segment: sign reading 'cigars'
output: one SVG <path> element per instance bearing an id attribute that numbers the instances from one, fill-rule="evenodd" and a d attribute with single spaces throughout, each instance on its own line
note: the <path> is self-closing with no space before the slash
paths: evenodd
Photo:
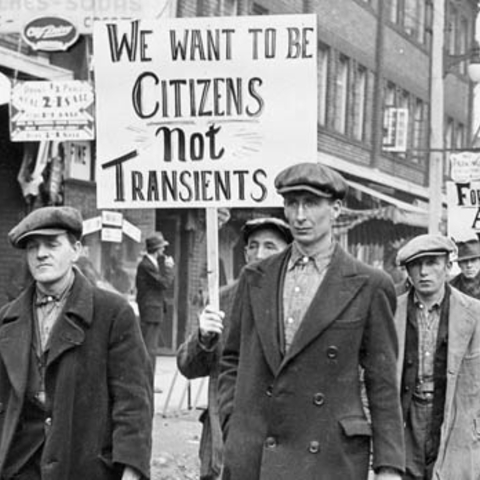
<path id="1" fill-rule="evenodd" d="M 39 50 L 46 51 L 65 51 L 77 41 L 79 33 L 76 27 L 68 20 L 63 18 L 51 16 L 47 16 L 34 19 L 27 23 L 22 32 L 24 41 L 32 48 L 37 51 Z"/>

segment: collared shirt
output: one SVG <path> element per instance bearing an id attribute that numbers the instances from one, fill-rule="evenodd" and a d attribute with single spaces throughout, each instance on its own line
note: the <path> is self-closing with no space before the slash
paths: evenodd
<path id="1" fill-rule="evenodd" d="M 283 296 L 283 300 L 285 347 L 288 350 L 309 306 L 322 282 L 330 262 L 334 246 L 333 242 L 328 250 L 319 252 L 311 256 L 307 256 L 301 251 L 295 241 L 292 246 L 292 252 L 288 263 L 284 281 Z"/>
<path id="2" fill-rule="evenodd" d="M 151 255 L 153 254 L 146 253 L 146 255 L 145 255 L 153 264 L 156 268 L 157 270 L 159 269 L 158 260 L 156 255 Z"/>
<path id="3" fill-rule="evenodd" d="M 418 350 L 419 358 L 418 381 L 420 388 L 422 385 L 425 387 L 424 392 L 433 392 L 434 382 L 434 366 L 438 332 L 441 314 L 441 308 L 444 292 L 442 292 L 442 296 L 436 299 L 432 306 L 429 308 L 421 302 L 416 293 L 414 299 L 416 312 L 416 316 L 418 336 Z"/>

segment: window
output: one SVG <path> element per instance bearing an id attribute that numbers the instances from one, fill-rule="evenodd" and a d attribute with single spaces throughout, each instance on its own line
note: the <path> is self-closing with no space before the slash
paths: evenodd
<path id="1" fill-rule="evenodd" d="M 353 137 L 358 140 L 363 140 L 364 136 L 365 114 L 366 93 L 367 81 L 367 70 L 361 66 L 356 69 L 354 83 L 353 114 Z"/>
<path id="2" fill-rule="evenodd" d="M 444 175 L 449 175 L 450 170 L 449 159 L 449 151 L 453 148 L 454 142 L 454 123 L 453 119 L 449 118 L 446 123 L 445 134 L 445 142 L 444 142 L 447 155 L 445 155 L 444 170 Z"/>
<path id="3" fill-rule="evenodd" d="M 267 15 L 269 14 L 269 10 L 266 8 L 256 3 L 253 3 L 251 10 L 251 14 L 254 15 Z"/>
<path id="4" fill-rule="evenodd" d="M 320 46 L 318 53 L 318 68 L 317 72 L 318 92 L 318 123 L 323 126 L 326 125 L 327 117 L 327 110 L 328 74 L 329 56 L 329 51 L 328 47 Z"/>
<path id="5" fill-rule="evenodd" d="M 454 140 L 455 144 L 455 148 L 460 149 L 462 149 L 465 145 L 466 141 L 465 136 L 465 126 L 460 123 L 456 125 L 455 132 L 455 136 Z"/>
<path id="6" fill-rule="evenodd" d="M 453 55 L 456 53 L 457 49 L 456 45 L 457 41 L 458 34 L 457 15 L 457 10 L 450 4 L 449 12 L 447 18 L 447 25 L 446 25 L 448 37 L 447 49 L 449 54 Z"/>
<path id="7" fill-rule="evenodd" d="M 464 54 L 468 51 L 469 27 L 468 20 L 465 18 L 461 18 L 459 26 L 458 50 L 458 54 Z M 466 60 L 461 62 L 459 67 L 462 74 L 465 75 L 467 74 L 467 66 L 468 62 Z"/>
<path id="8" fill-rule="evenodd" d="M 420 99 L 416 99 L 414 107 L 413 124 L 413 135 L 412 144 L 413 150 L 411 158 L 413 162 L 418 163 L 425 159 L 426 150 L 427 144 L 426 145 L 427 119 L 427 105 Z"/>
<path id="9" fill-rule="evenodd" d="M 347 122 L 348 78 L 349 62 L 347 57 L 341 56 L 338 62 L 337 67 L 335 83 L 335 109 L 334 128 L 339 132 L 345 134 L 346 132 Z"/>
<path id="10" fill-rule="evenodd" d="M 216 11 L 215 13 L 216 15 L 225 16 L 233 16 L 237 14 L 237 0 L 218 0 L 216 7 Z"/>
<path id="11" fill-rule="evenodd" d="M 389 9 L 388 14 L 389 20 L 393 23 L 398 24 L 399 22 L 399 0 L 390 0 L 389 3 Z"/>
<path id="12" fill-rule="evenodd" d="M 404 26 L 405 32 L 416 40 L 421 43 L 425 43 L 425 0 L 404 0 Z"/>

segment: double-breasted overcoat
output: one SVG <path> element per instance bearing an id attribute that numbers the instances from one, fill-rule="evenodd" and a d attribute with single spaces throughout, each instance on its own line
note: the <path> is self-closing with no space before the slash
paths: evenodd
<path id="1" fill-rule="evenodd" d="M 152 407 L 151 368 L 138 323 L 130 306 L 120 295 L 93 287 L 83 275 L 77 271 L 72 291 L 51 334 L 45 376 L 45 382 L 48 416 L 45 420 L 45 439 L 41 462 L 42 480 L 116 480 L 121 478 L 122 465 L 130 465 L 148 479 L 151 450 Z M 33 324 L 33 302 L 34 288 L 33 284 L 19 297 L 0 311 L 0 479 L 14 434 L 18 428 L 27 386 Z"/>
<path id="2" fill-rule="evenodd" d="M 393 284 L 386 274 L 360 263 L 336 245 L 328 270 L 307 311 L 288 351 L 283 353 L 281 338 L 283 279 L 291 248 L 260 262 L 246 267 L 241 276 L 232 314 L 230 330 L 222 357 L 219 384 L 220 415 L 226 440 L 223 479 L 228 480 L 360 480 L 367 479 L 371 439 L 373 443 L 373 467 L 386 466 L 404 470 L 404 443 L 399 394 L 396 379 L 397 342 L 393 319 L 396 303 Z M 368 421 L 362 404 L 359 371 L 363 366 L 372 422 Z"/>
<path id="3" fill-rule="evenodd" d="M 444 411 L 439 450 L 433 473 L 433 480 L 480 480 L 480 301 L 466 295 L 452 287 L 451 291 L 449 315 L 448 319 L 446 389 Z M 408 292 L 398 298 L 398 307 L 395 317 L 400 353 L 398 358 L 397 377 L 400 385 L 405 359 L 405 346 L 407 315 Z"/>

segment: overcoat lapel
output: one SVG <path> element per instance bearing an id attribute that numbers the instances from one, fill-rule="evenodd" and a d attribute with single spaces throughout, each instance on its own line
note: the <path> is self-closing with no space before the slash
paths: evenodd
<path id="1" fill-rule="evenodd" d="M 286 267 L 290 253 L 290 248 L 288 248 L 278 256 L 272 257 L 265 262 L 248 267 L 246 271 L 251 289 L 251 305 L 256 328 L 259 336 L 267 362 L 273 373 L 276 373 L 281 362 L 282 354 L 279 339 L 279 319 L 281 312 L 279 294 L 282 284 L 283 272 Z"/>
<path id="2" fill-rule="evenodd" d="M 471 315 L 467 305 L 463 297 L 459 295 L 455 289 L 452 289 L 450 304 L 448 331 L 447 381 L 445 404 L 444 420 L 443 425 L 447 428 L 442 433 L 443 438 L 442 443 L 444 447 L 448 442 L 448 437 L 453 424 L 452 417 L 452 408 L 454 404 L 454 399 L 459 372 L 470 342 L 474 325 L 479 320 Z M 439 452 L 439 459 L 443 454 L 445 452 Z"/>
<path id="3" fill-rule="evenodd" d="M 65 352 L 80 345 L 84 342 L 85 336 L 84 328 L 89 325 L 93 316 L 93 293 L 87 282 L 86 278 L 80 273 L 76 272 L 75 282 L 72 291 L 63 311 L 52 332 L 48 347 L 47 368 Z"/>
<path id="4" fill-rule="evenodd" d="M 0 353 L 13 389 L 19 397 L 22 397 L 27 385 L 29 362 L 32 334 L 32 303 L 33 287 L 27 290 L 18 299 L 13 302 L 4 315 L 3 325 L 0 326 Z"/>
<path id="5" fill-rule="evenodd" d="M 292 343 L 282 363 L 282 367 L 303 350 L 316 338 L 335 321 L 357 294 L 368 278 L 358 274 L 355 264 L 337 244 L 323 281 L 313 299 L 295 335 Z"/>

